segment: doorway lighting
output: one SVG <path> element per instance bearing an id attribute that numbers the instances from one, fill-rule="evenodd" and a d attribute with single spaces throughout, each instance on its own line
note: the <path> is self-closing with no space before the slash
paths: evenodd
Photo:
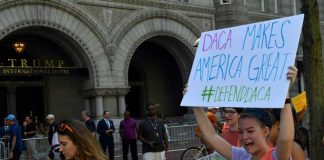
<path id="1" fill-rule="evenodd" d="M 26 46 L 24 42 L 22 41 L 16 41 L 13 45 L 14 48 L 17 53 L 21 53 L 25 50 L 25 46 Z"/>

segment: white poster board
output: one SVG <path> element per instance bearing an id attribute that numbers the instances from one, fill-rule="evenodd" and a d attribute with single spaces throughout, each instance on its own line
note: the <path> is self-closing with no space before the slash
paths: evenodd
<path id="1" fill-rule="evenodd" d="M 300 36 L 301 32 L 304 15 L 293 16 L 256 23 L 206 32 L 202 32 L 188 82 L 188 91 L 181 102 L 181 106 L 203 106 L 265 108 L 282 108 L 289 86 L 289 82 L 286 78 L 286 74 L 290 65 L 294 65 Z"/>
<path id="2" fill-rule="evenodd" d="M 215 151 L 213 151 L 215 152 L 211 154 L 200 158 L 197 160 L 228 160 L 225 158 L 221 155 Z"/>

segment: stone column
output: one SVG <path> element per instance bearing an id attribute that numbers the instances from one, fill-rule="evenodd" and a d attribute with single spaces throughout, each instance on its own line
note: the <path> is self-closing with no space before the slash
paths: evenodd
<path id="1" fill-rule="evenodd" d="M 84 110 L 90 113 L 91 115 L 91 107 L 90 109 L 91 105 L 90 100 L 89 98 L 84 98 Z"/>
<path id="2" fill-rule="evenodd" d="M 106 110 L 110 112 L 111 113 L 111 117 L 116 117 L 124 114 L 122 113 L 126 110 L 125 97 L 129 90 L 129 86 L 125 86 L 121 88 L 112 88 L 96 89 L 92 89 L 86 90 L 82 92 L 82 95 L 85 100 L 84 99 L 85 110 L 89 110 L 93 112 L 93 108 L 96 112 L 91 114 L 97 119 L 101 119 L 103 115 L 102 115 L 104 110 Z"/>
<path id="3" fill-rule="evenodd" d="M 118 109 L 117 111 L 118 105 L 118 101 L 117 96 L 107 95 L 105 96 L 104 97 L 104 110 L 109 111 L 111 115 L 111 118 L 114 117 L 118 116 Z"/>
<path id="4" fill-rule="evenodd" d="M 96 113 L 96 119 L 101 119 L 103 115 L 103 96 L 99 95 L 98 94 L 95 98 Z"/>
<path id="5" fill-rule="evenodd" d="M 125 96 L 124 95 L 120 95 L 119 97 L 118 95 L 118 108 L 119 116 L 122 116 L 123 114 L 126 110 Z"/>
<path id="6" fill-rule="evenodd" d="M 8 103 L 7 107 L 8 113 L 12 114 L 16 114 L 16 87 L 12 87 L 8 88 L 7 96 L 8 98 Z"/>

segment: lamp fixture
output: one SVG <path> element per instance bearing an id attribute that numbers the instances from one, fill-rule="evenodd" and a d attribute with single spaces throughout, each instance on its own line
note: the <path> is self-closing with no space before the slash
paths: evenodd
<path id="1" fill-rule="evenodd" d="M 19 40 L 17 41 L 14 43 L 13 42 L 13 47 L 17 53 L 22 53 L 25 49 L 26 46 L 24 42 Z"/>

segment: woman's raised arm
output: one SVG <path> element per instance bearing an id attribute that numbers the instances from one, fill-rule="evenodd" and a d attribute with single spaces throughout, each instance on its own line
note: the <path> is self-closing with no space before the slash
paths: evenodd
<path id="1" fill-rule="evenodd" d="M 293 142 L 294 136 L 294 124 L 292 112 L 291 107 L 291 103 L 289 97 L 289 91 L 288 91 L 285 104 L 284 103 L 284 107 L 281 111 L 281 114 L 279 137 L 278 139 L 277 152 L 278 159 L 283 160 L 288 160 L 292 153 Z M 298 71 L 296 67 L 292 66 L 290 66 L 287 74 L 287 78 L 291 81 L 291 84 L 295 81 L 297 74 Z"/>
<path id="2" fill-rule="evenodd" d="M 232 146 L 225 140 L 217 134 L 214 128 L 211 123 L 208 119 L 206 115 L 205 116 L 205 111 L 201 108 L 193 108 L 193 111 L 197 121 L 199 127 L 203 136 L 203 139 L 210 145 L 208 146 L 212 146 L 215 151 L 219 153 L 223 156 L 229 160 L 232 160 Z"/>

